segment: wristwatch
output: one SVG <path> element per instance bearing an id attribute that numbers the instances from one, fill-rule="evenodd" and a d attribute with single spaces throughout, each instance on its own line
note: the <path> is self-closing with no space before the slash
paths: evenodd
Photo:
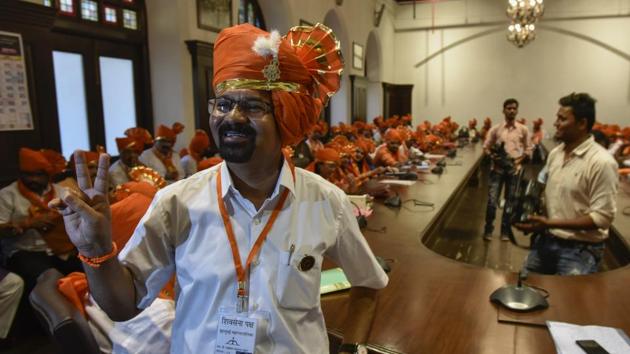
<path id="1" fill-rule="evenodd" d="M 344 343 L 339 346 L 338 351 L 339 352 L 346 352 L 356 354 L 368 354 L 368 351 L 366 346 L 362 344 L 354 343 Z"/>

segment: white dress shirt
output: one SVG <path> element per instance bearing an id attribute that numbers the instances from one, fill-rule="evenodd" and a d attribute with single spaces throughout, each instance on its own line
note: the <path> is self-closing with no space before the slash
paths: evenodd
<path id="1" fill-rule="evenodd" d="M 129 182 L 129 177 L 127 173 L 127 169 L 120 159 L 114 163 L 110 166 L 109 171 L 109 179 L 110 189 L 115 189 L 119 185 Z"/>
<path id="2" fill-rule="evenodd" d="M 249 275 L 249 314 L 259 320 L 256 353 L 329 353 L 328 338 L 321 308 L 319 291 L 322 261 L 324 254 L 341 266 L 352 285 L 378 289 L 386 286 L 388 279 L 376 260 L 359 229 L 347 196 L 337 187 L 311 172 L 295 168 L 295 182 L 285 160 L 273 193 L 258 210 L 234 188 L 227 165 L 222 163 L 160 190 L 152 204 L 119 257 L 123 264 L 128 267 L 134 276 L 139 308 L 147 308 L 174 271 L 177 277 L 176 314 L 171 345 L 171 353 L 214 353 L 219 312 L 232 311 L 236 304 L 236 275 L 231 250 L 217 203 L 216 178 L 218 171 L 222 171 L 222 193 L 235 235 L 243 265 L 252 246 L 267 222 L 283 190 L 290 190 L 287 199 L 257 257 L 252 264 Z M 306 254 L 315 257 L 315 264 L 310 270 L 300 271 L 297 266 Z M 290 252 L 291 245 L 295 245 L 294 252 Z"/>
<path id="3" fill-rule="evenodd" d="M 155 154 L 153 148 L 149 148 L 142 153 L 139 157 L 140 162 L 158 172 L 161 176 L 165 178 L 167 171 L 166 167 L 163 163 Z M 171 155 L 172 161 L 178 172 L 178 180 L 185 178 L 185 173 L 182 167 L 180 158 L 178 154 L 172 153 Z M 175 182 L 171 180 L 167 180 L 167 182 Z"/>

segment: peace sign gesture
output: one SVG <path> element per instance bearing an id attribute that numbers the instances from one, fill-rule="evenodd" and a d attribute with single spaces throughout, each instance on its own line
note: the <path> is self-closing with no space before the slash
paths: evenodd
<path id="1" fill-rule="evenodd" d="M 69 190 L 62 196 L 51 201 L 49 206 L 60 210 L 63 216 L 66 230 L 71 241 L 82 255 L 89 258 L 102 256 L 111 252 L 112 248 L 111 223 L 111 213 L 108 198 L 108 179 L 109 155 L 100 153 L 98 164 L 98 172 L 93 185 L 91 180 L 83 151 L 75 150 L 74 157 L 77 180 L 80 191 Z"/>

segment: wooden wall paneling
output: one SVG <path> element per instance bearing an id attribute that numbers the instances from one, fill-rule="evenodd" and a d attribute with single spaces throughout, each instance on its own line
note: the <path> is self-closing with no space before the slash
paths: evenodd
<path id="1" fill-rule="evenodd" d="M 195 129 L 202 129 L 210 134 L 209 123 L 209 114 L 207 108 L 208 106 L 207 101 L 215 96 L 214 90 L 212 85 L 213 73 L 213 43 L 194 40 L 190 40 L 185 42 L 191 55 L 192 64 L 193 86 L 195 121 Z"/>

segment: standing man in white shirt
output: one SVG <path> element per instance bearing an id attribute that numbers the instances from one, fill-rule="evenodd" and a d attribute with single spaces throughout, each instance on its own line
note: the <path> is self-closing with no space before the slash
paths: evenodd
<path id="1" fill-rule="evenodd" d="M 149 305 L 172 274 L 176 274 L 178 284 L 176 311 L 171 348 L 171 353 L 329 353 L 328 339 L 319 297 L 319 289 L 323 257 L 328 256 L 342 268 L 352 285 L 341 353 L 367 353 L 365 347 L 376 306 L 376 290 L 386 286 L 388 279 L 373 255 L 357 224 L 352 205 L 341 190 L 314 174 L 292 166 L 283 156 L 281 147 L 300 141 L 316 122 L 323 106 L 339 87 L 342 62 L 338 43 L 329 29 L 319 24 L 312 28 L 296 27 L 283 39 L 275 31 L 270 34 L 248 24 L 223 29 L 215 42 L 213 83 L 217 97 L 209 103 L 211 133 L 225 162 L 160 190 L 119 258 L 115 257 L 116 247 L 111 241 L 110 214 L 106 193 L 108 156 L 102 154 L 98 177 L 93 187 L 85 177 L 79 180 L 86 196 L 71 195 L 53 204 L 62 208 L 67 227 L 84 261 L 92 295 L 113 320 L 127 320 Z M 78 175 L 85 175 L 82 156 L 78 154 Z"/>
<path id="2" fill-rule="evenodd" d="M 488 131 L 483 147 L 485 154 L 491 156 L 492 164 L 488 182 L 489 188 L 483 240 L 490 241 L 494 230 L 494 223 L 502 189 L 504 189 L 505 203 L 501 220 L 501 241 L 507 241 L 513 237 L 511 222 L 510 206 L 516 183 L 516 174 L 525 158 L 531 157 L 533 149 L 529 136 L 528 127 L 516 121 L 519 105 L 518 101 L 512 97 L 504 101 L 503 110 L 505 121 L 494 126 Z M 496 145 L 502 145 L 504 151 L 494 151 Z M 505 154 L 502 158 L 501 153 Z"/>
<path id="3" fill-rule="evenodd" d="M 595 100 L 586 93 L 573 93 L 559 100 L 560 107 L 557 113 L 555 138 L 563 142 L 549 153 L 545 168 L 547 172 L 545 192 L 546 216 L 530 216 L 530 223 L 516 225 L 521 231 L 538 233 L 524 267 L 528 271 L 546 274 L 573 275 L 587 274 L 596 272 L 603 255 L 604 243 L 608 236 L 608 232 L 616 211 L 616 202 L 618 185 L 617 164 L 612 156 L 601 146 L 595 142 L 591 132 L 595 119 Z"/>
<path id="4" fill-rule="evenodd" d="M 163 125 L 160 125 L 155 136 L 155 141 L 153 147 L 144 151 L 139 158 L 140 162 L 158 172 L 168 183 L 172 183 L 185 177 L 185 173 L 181 163 L 179 155 L 173 152 L 173 147 L 175 144 L 177 135 L 183 131 L 184 127 L 181 123 L 174 123 L 171 128 Z"/>

